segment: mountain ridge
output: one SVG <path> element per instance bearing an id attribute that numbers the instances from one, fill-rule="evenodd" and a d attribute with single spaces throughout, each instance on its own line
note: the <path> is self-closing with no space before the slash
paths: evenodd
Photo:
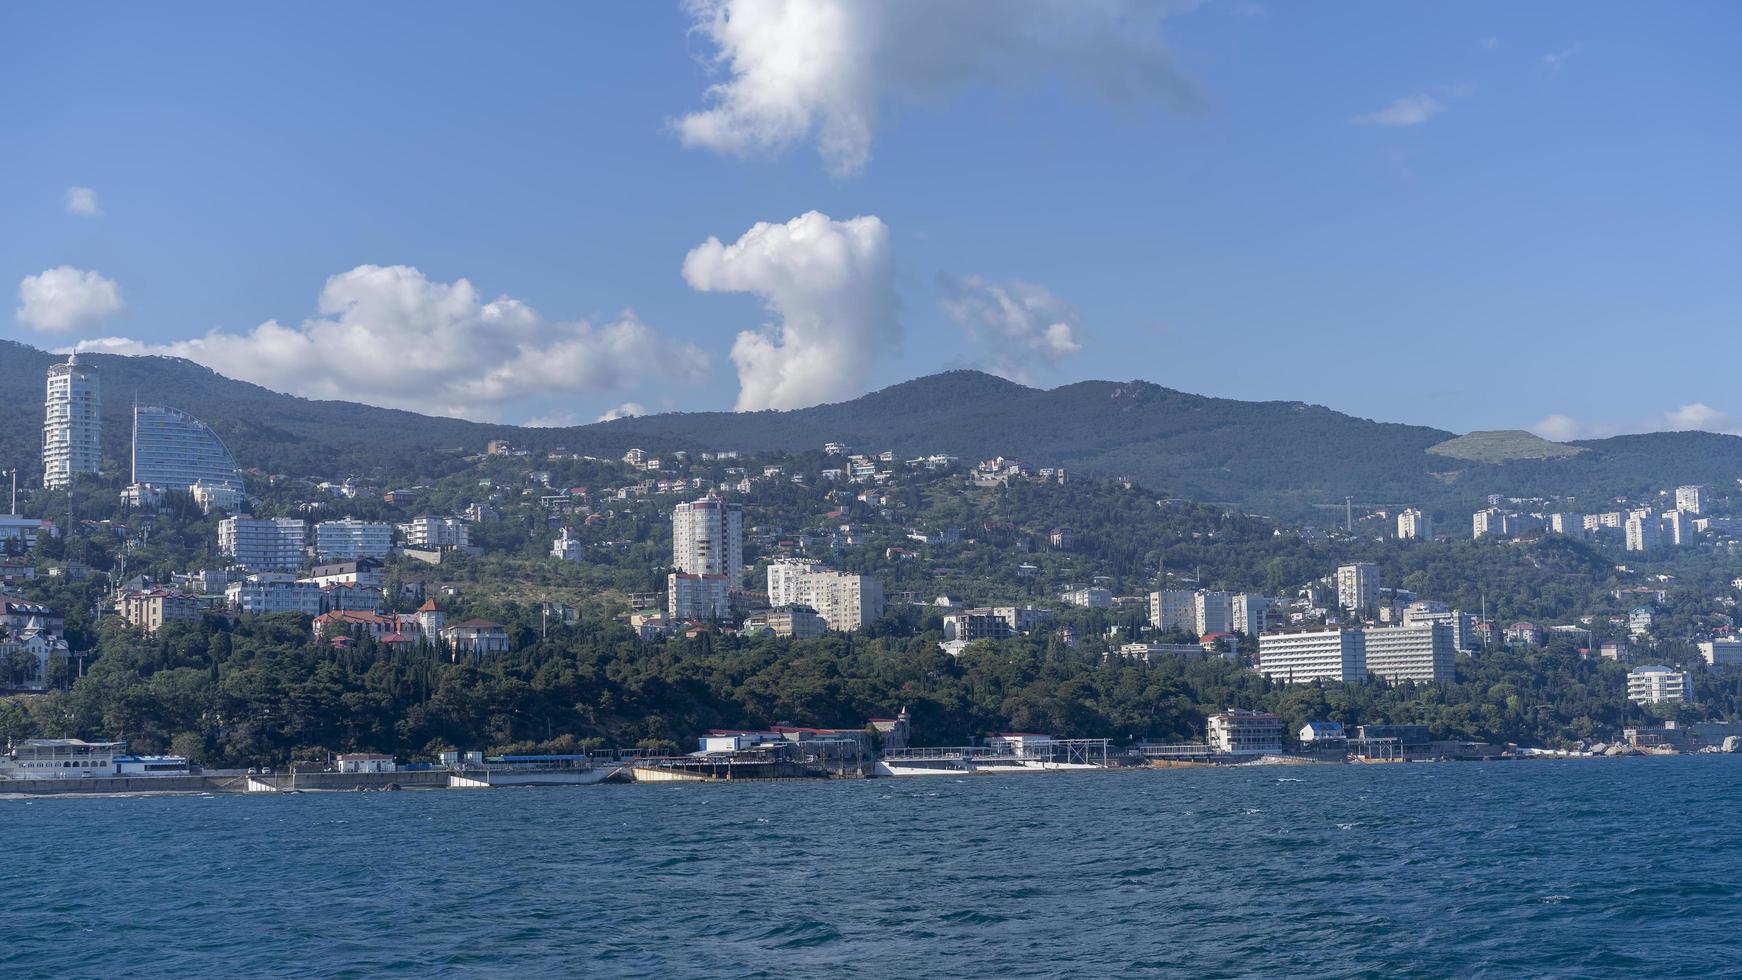
<path id="1" fill-rule="evenodd" d="M 1080 381 L 1050 389 L 1033 388 L 978 371 L 959 369 L 912 379 L 848 400 L 787 411 L 665 413 L 562 428 L 536 428 L 439 417 L 345 401 L 307 399 L 233 379 L 181 358 L 88 354 L 104 376 L 105 457 L 124 461 L 132 393 L 183 409 L 207 422 L 225 439 L 243 466 L 270 472 L 410 480 L 448 473 L 489 439 L 504 439 L 537 452 L 556 448 L 613 457 L 634 446 L 661 453 L 677 450 L 816 451 L 830 441 L 907 456 L 941 452 L 970 461 L 999 454 L 1084 475 L 1133 478 L 1166 495 L 1222 501 L 1288 515 L 1305 515 L 1349 497 L 1374 506 L 1466 507 L 1486 493 L 1611 495 L 1688 482 L 1727 482 L 1742 472 L 1742 438 L 1703 432 L 1659 433 L 1559 444 L 1575 454 L 1561 458 L 1465 459 L 1430 450 L 1465 437 L 1432 427 L 1366 419 L 1298 400 L 1244 401 L 1183 392 L 1145 381 Z M 61 356 L 7 340 L 0 343 L 0 468 L 18 465 L 24 482 L 38 475 L 43 372 Z"/>

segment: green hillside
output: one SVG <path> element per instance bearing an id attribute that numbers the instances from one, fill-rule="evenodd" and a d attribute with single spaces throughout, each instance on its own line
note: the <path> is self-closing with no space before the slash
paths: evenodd
<path id="1" fill-rule="evenodd" d="M 830 440 L 906 456 L 944 452 L 969 462 L 999 454 L 1087 475 L 1133 478 L 1158 494 L 1232 503 L 1277 516 L 1303 517 L 1353 496 L 1358 505 L 1412 505 L 1458 512 L 1491 493 L 1603 497 L 1695 482 L 1724 485 L 1742 475 L 1742 438 L 1699 432 L 1663 433 L 1557 445 L 1522 432 L 1455 434 L 1427 427 L 1378 422 L 1299 402 L 1251 402 L 1205 397 L 1138 382 L 1089 381 L 1041 391 L 975 371 L 953 371 L 910 381 L 846 402 L 792 411 L 675 413 L 558 429 L 485 424 L 335 401 L 314 401 L 229 379 L 182 359 L 92 354 L 104 380 L 105 450 L 113 478 L 125 478 L 129 408 L 135 396 L 179 407 L 206 421 L 224 438 L 243 466 L 261 471 L 407 482 L 442 476 L 495 437 L 538 452 L 558 448 L 612 457 L 636 446 L 660 453 L 677 449 L 764 452 L 818 449 Z M 0 340 L 0 469 L 17 465 L 26 483 L 38 478 L 43 373 L 59 356 Z"/>
<path id="2" fill-rule="evenodd" d="M 1588 451 L 1583 447 L 1549 441 L 1524 430 L 1497 430 L 1493 431 L 1475 431 L 1428 448 L 1428 453 L 1469 461 L 1489 463 L 1502 463 L 1515 460 L 1567 458 Z"/>

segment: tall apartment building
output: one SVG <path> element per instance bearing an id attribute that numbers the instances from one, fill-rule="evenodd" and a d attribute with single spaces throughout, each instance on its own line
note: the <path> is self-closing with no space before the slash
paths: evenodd
<path id="1" fill-rule="evenodd" d="M 1397 519 L 1397 537 L 1402 540 L 1432 540 L 1432 521 L 1430 515 L 1418 509 L 1409 508 L 1400 512 Z"/>
<path id="2" fill-rule="evenodd" d="M 1233 632 L 1233 597 L 1231 593 L 1225 592 L 1201 590 L 1194 595 L 1194 626 L 1199 636 L 1217 632 Z"/>
<path id="3" fill-rule="evenodd" d="M 98 474 L 101 460 L 101 396 L 99 375 L 93 366 L 79 363 L 75 351 L 64 364 L 51 365 L 47 373 L 42 452 L 45 489 L 58 489 L 68 487 L 77 474 Z"/>
<path id="4" fill-rule="evenodd" d="M 1640 666 L 1629 673 L 1627 683 L 1629 700 L 1636 703 L 1648 704 L 1665 703 L 1686 703 L 1692 700 L 1692 674 L 1661 665 Z"/>
<path id="5" fill-rule="evenodd" d="M 772 607 L 808 606 L 824 619 L 829 629 L 847 631 L 856 630 L 881 617 L 885 609 L 882 586 L 875 578 L 822 568 L 807 560 L 776 562 L 768 567 L 769 600 Z"/>
<path id="6" fill-rule="evenodd" d="M 717 496 L 710 494 L 696 501 L 678 504 L 673 510 L 673 567 L 680 573 L 695 575 L 725 575 L 735 588 L 742 578 L 742 509 L 740 505 L 727 503 Z"/>
<path id="7" fill-rule="evenodd" d="M 219 522 L 219 550 L 234 563 L 254 571 L 290 571 L 299 568 L 305 559 L 307 528 L 305 520 L 289 518 L 263 519 L 232 517 Z"/>
<path id="8" fill-rule="evenodd" d="M 360 558 L 385 559 L 393 547 L 393 530 L 389 524 L 368 522 L 352 519 L 316 523 L 314 530 L 315 552 L 318 560 L 325 562 L 348 561 Z"/>
<path id="9" fill-rule="evenodd" d="M 1504 533 L 1505 523 L 1505 513 L 1495 507 L 1473 513 L 1473 536 L 1478 539 L 1487 536 L 1499 536 Z"/>
<path id="10" fill-rule="evenodd" d="M 406 546 L 419 549 L 433 549 L 453 547 L 465 548 L 469 546 L 469 524 L 457 517 L 419 516 L 411 521 L 397 524 L 399 532 L 405 539 Z"/>
<path id="11" fill-rule="evenodd" d="M 1630 551 L 1649 551 L 1659 546 L 1662 542 L 1662 522 L 1659 517 L 1648 510 L 1634 512 L 1628 515 L 1624 528 L 1625 538 L 1625 550 Z"/>
<path id="12" fill-rule="evenodd" d="M 1676 509 L 1686 511 L 1696 515 L 1704 514 L 1705 488 L 1701 485 L 1685 485 L 1677 488 L 1675 496 L 1676 504 Z"/>
<path id="13" fill-rule="evenodd" d="M 1255 638 L 1265 632 L 1270 599 L 1263 596 L 1244 594 L 1237 594 L 1232 597 L 1232 631 Z"/>
<path id="14" fill-rule="evenodd" d="M 1152 592 L 1149 596 L 1149 620 L 1151 628 L 1157 632 L 1196 631 L 1196 605 L 1194 593 L 1175 589 Z"/>
<path id="15" fill-rule="evenodd" d="M 132 483 L 164 490 L 188 491 L 197 483 L 241 489 L 243 485 L 241 473 L 233 457 L 221 440 L 205 423 L 182 411 L 164 406 L 135 405 L 132 450 Z"/>
<path id="16" fill-rule="evenodd" d="M 1662 514 L 1660 522 L 1660 534 L 1664 543 L 1679 546 L 1695 544 L 1696 532 L 1693 512 L 1677 509 Z"/>
<path id="17" fill-rule="evenodd" d="M 770 606 L 777 608 L 799 603 L 797 588 L 799 580 L 807 574 L 822 567 L 821 562 L 815 559 L 791 557 L 775 558 L 767 567 L 767 583 Z"/>
<path id="18" fill-rule="evenodd" d="M 1555 533 L 1577 539 L 1582 539 L 1586 536 L 1587 524 L 1587 516 L 1582 514 L 1564 513 L 1554 513 L 1549 516 L 1549 529 Z"/>
<path id="19" fill-rule="evenodd" d="M 1339 605 L 1343 610 L 1362 615 L 1371 615 L 1378 605 L 1380 585 L 1380 569 L 1376 563 L 1355 563 L 1338 567 L 1336 575 Z"/>
<path id="20" fill-rule="evenodd" d="M 730 596 L 733 586 L 732 580 L 722 574 L 694 574 L 674 572 L 668 575 L 668 614 L 675 621 L 695 619 L 724 619 L 730 616 Z"/>

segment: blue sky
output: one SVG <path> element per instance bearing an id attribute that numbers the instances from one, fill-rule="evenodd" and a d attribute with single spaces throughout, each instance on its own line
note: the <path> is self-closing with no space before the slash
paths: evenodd
<path id="1" fill-rule="evenodd" d="M 795 19 L 749 0 L 690 6 L 652 1 L 620 4 L 0 5 L 0 280 L 20 288 L 0 335 L 51 348 L 92 341 L 119 351 L 168 350 L 283 390 L 511 421 L 588 421 L 623 404 L 646 410 L 783 407 L 841 398 L 948 367 L 981 366 L 1036 384 L 1135 377 L 1214 396 L 1308 400 L 1364 416 L 1464 429 L 1532 426 L 1557 437 L 1668 427 L 1742 428 L 1742 396 L 1698 361 L 1729 349 L 1742 322 L 1742 115 L 1742 9 L 1727 3 L 1252 4 L 1211 2 L 1164 11 L 1155 4 L 811 5 Z"/>

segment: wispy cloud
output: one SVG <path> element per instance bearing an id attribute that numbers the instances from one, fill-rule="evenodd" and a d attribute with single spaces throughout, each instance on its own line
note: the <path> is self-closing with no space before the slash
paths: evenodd
<path id="1" fill-rule="evenodd" d="M 87 187 L 74 186 L 67 189 L 65 196 L 65 209 L 67 214 L 76 216 L 89 217 L 101 216 L 103 213 L 95 190 Z"/>
<path id="2" fill-rule="evenodd" d="M 1727 413 L 1702 403 L 1689 403 L 1648 418 L 1625 422 L 1581 420 L 1566 414 L 1551 414 L 1528 427 L 1529 431 L 1544 438 L 1556 441 L 1605 438 L 1618 435 L 1656 432 L 1701 431 L 1742 436 L 1742 423 Z"/>
<path id="3" fill-rule="evenodd" d="M 1038 373 L 1050 372 L 1063 360 L 1081 352 L 1079 316 L 1076 310 L 1042 285 L 1016 280 L 1000 283 L 986 281 L 976 276 L 957 277 L 946 273 L 939 276 L 943 307 L 949 316 L 964 328 L 971 342 L 982 349 L 987 362 L 995 374 L 1020 383 L 1032 383 Z"/>
<path id="4" fill-rule="evenodd" d="M 1568 62 L 1582 50 L 1582 44 L 1573 44 L 1557 52 L 1551 52 L 1542 56 L 1542 62 L 1548 67 L 1551 72 L 1558 73 L 1563 69 Z"/>
<path id="5" fill-rule="evenodd" d="M 1350 123 L 1354 125 L 1400 127 L 1420 125 L 1448 109 L 1451 104 L 1475 92 L 1475 84 L 1466 82 L 1448 86 L 1439 86 L 1401 97 L 1380 109 L 1351 117 Z"/>
<path id="6" fill-rule="evenodd" d="M 1500 38 L 1493 36 L 1488 36 L 1478 40 L 1478 45 L 1484 50 L 1488 52 L 1494 52 L 1498 50 L 1500 46 Z"/>

